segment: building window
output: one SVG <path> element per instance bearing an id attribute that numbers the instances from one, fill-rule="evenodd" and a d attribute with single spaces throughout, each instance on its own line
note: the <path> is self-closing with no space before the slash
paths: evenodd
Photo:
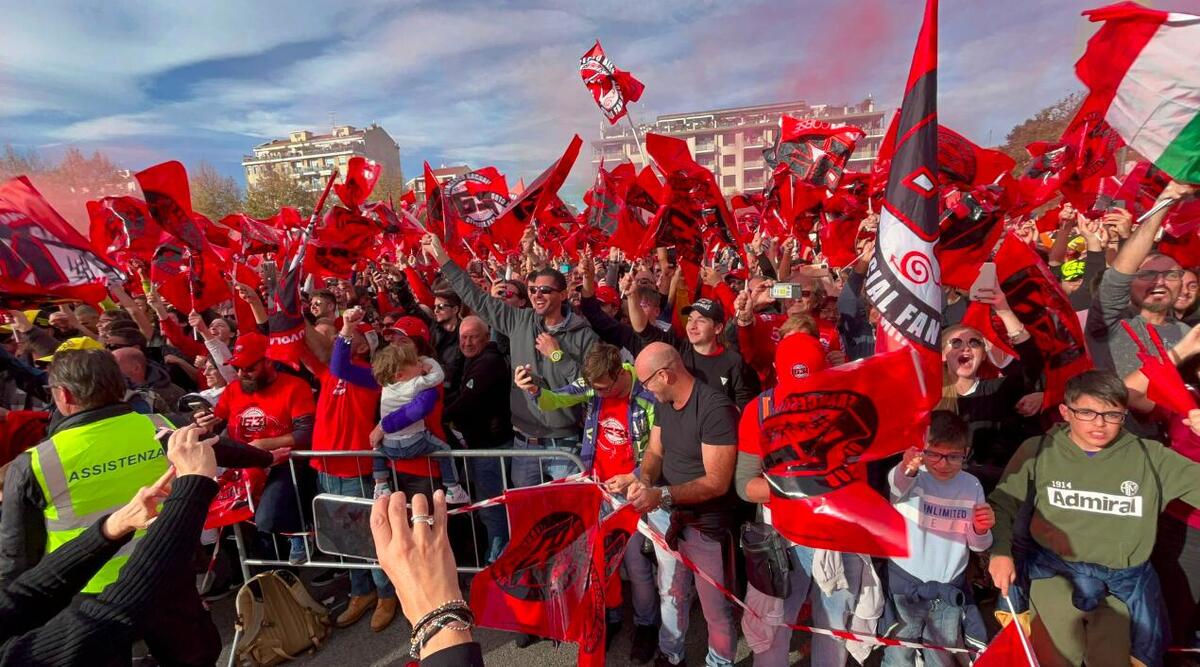
<path id="1" fill-rule="evenodd" d="M 736 155 L 722 155 L 722 167 L 735 167 L 736 165 L 737 159 Z"/>
<path id="2" fill-rule="evenodd" d="M 722 177 L 722 187 L 727 188 L 736 188 L 736 175 L 726 175 Z"/>
<path id="3" fill-rule="evenodd" d="M 338 157 L 338 163 L 344 165 L 347 163 L 347 156 L 343 155 Z"/>
<path id="4" fill-rule="evenodd" d="M 723 145 L 728 146 L 735 144 L 737 140 L 738 132 L 726 132 L 722 134 L 722 139 Z"/>

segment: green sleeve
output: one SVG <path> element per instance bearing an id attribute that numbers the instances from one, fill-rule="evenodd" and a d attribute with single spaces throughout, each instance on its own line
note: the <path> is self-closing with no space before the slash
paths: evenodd
<path id="1" fill-rule="evenodd" d="M 996 522 L 992 530 L 993 538 L 992 551 L 995 555 L 1012 556 L 1013 532 L 1017 516 L 1028 495 L 1030 484 L 1033 480 L 1033 473 L 1039 442 L 1044 436 L 1039 436 L 1026 441 L 1020 446 L 1006 466 L 999 483 L 987 500 L 994 510 Z"/>
<path id="2" fill-rule="evenodd" d="M 1200 463 L 1191 460 L 1176 451 L 1161 446 L 1156 448 L 1158 454 L 1151 456 L 1162 483 L 1163 505 L 1173 500 L 1178 499 L 1194 507 L 1200 508 Z"/>
<path id="3" fill-rule="evenodd" d="M 580 393 L 570 393 L 559 391 L 544 389 L 540 391 L 537 399 L 537 403 L 540 410 L 544 412 L 558 410 L 572 407 L 586 402 L 591 399 L 593 391 L 589 388 L 588 392 Z"/>

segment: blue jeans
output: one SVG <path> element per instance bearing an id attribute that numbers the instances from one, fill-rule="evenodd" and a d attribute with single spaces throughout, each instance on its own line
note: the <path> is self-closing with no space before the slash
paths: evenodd
<path id="1" fill-rule="evenodd" d="M 743 625 L 750 647 L 754 654 L 754 667 L 776 667 L 789 665 L 788 657 L 793 631 L 786 624 L 794 624 L 805 601 L 810 601 L 813 626 L 833 630 L 847 630 L 856 601 L 847 589 L 840 589 L 827 596 L 812 582 L 813 548 L 794 544 L 789 551 L 792 568 L 790 579 L 790 594 L 779 606 L 777 625 L 770 629 L 762 628 L 763 621 L 748 613 L 743 618 Z M 848 654 L 843 640 L 814 633 L 811 640 L 811 666 L 816 667 L 841 667 L 846 664 Z M 747 595 L 747 604 L 762 614 L 762 607 L 777 599 L 767 597 L 751 588 Z M 861 581 L 861 567 L 847 559 L 846 575 L 852 589 L 857 589 Z"/>
<path id="2" fill-rule="evenodd" d="M 381 569 L 369 570 L 349 569 L 350 591 L 351 596 L 363 596 L 369 594 L 376 589 L 380 598 L 394 598 L 396 594 L 392 583 Z M 320 489 L 326 493 L 363 498 L 372 498 L 373 484 L 370 477 L 339 477 L 322 472 L 318 472 Z"/>
<path id="3" fill-rule="evenodd" d="M 386 436 L 382 442 L 379 451 L 387 457 L 373 457 L 373 477 L 376 482 L 388 482 L 391 477 L 391 470 L 387 460 L 409 459 L 425 456 L 431 453 L 441 451 L 451 451 L 449 445 L 427 431 L 414 434 L 401 436 Z M 459 483 L 455 464 L 452 457 L 439 457 L 437 460 L 440 467 L 443 485 L 455 485 Z"/>
<path id="4" fill-rule="evenodd" d="M 515 457 L 512 464 L 513 488 L 520 488 L 532 486 L 552 480 L 561 479 L 579 471 L 578 467 L 567 459 L 559 457 L 546 458 L 530 457 Z M 531 445 L 519 437 L 514 440 L 514 447 L 519 450 L 558 451 L 567 452 L 578 456 L 581 448 L 580 436 L 568 436 L 546 440 L 548 444 Z"/>
<path id="5" fill-rule="evenodd" d="M 962 608 L 940 599 L 930 600 L 914 600 L 906 596 L 890 594 L 899 624 L 893 636 L 898 639 L 923 642 L 941 646 L 957 647 L 962 645 Z M 882 663 L 883 667 L 911 667 L 915 665 L 916 649 L 886 646 Z M 952 667 L 958 663 L 953 654 L 941 651 L 921 650 L 924 664 L 930 667 Z"/>
<path id="6" fill-rule="evenodd" d="M 504 492 L 504 476 L 501 469 L 506 460 L 496 457 L 479 458 L 472 457 L 465 459 L 469 476 L 474 486 L 474 500 L 479 501 L 496 497 Z M 509 539 L 508 523 L 505 509 L 503 505 L 477 510 L 486 531 L 489 544 L 486 557 L 488 563 L 494 562 L 503 550 Z M 504 443 L 500 448 L 509 448 L 512 443 Z"/>
<path id="7" fill-rule="evenodd" d="M 635 624 L 639 626 L 651 626 L 656 624 L 659 616 L 659 601 L 653 566 L 648 555 L 641 552 L 647 538 L 640 533 L 635 531 L 628 540 L 622 561 L 629 579 Z M 618 607 L 607 609 L 607 622 L 618 623 L 623 619 L 623 608 Z"/>
<path id="8" fill-rule="evenodd" d="M 655 548 L 659 565 L 659 589 L 662 624 L 659 631 L 659 648 L 670 660 L 672 664 L 682 664 L 693 593 L 698 594 L 707 625 L 709 646 L 705 663 L 709 667 L 724 667 L 734 664 L 737 637 L 731 604 L 717 588 L 702 580 L 694 578 L 693 573 L 669 552 L 656 544 Z M 721 543 L 690 527 L 682 529 L 678 542 L 679 552 L 717 582 L 726 585 L 723 548 Z M 655 531 L 665 535 L 670 520 L 667 512 L 657 508 L 645 517 Z"/>

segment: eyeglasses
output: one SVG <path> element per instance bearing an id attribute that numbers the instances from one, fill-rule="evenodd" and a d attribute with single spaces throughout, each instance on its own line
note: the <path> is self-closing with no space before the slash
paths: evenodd
<path id="1" fill-rule="evenodd" d="M 1147 269 L 1145 270 L 1139 270 L 1135 275 L 1136 279 L 1146 281 L 1154 281 L 1160 276 L 1169 281 L 1181 280 L 1184 274 L 1183 269 L 1161 270 L 1153 270 Z"/>
<path id="2" fill-rule="evenodd" d="M 562 291 L 554 287 L 546 286 L 532 286 L 527 289 L 532 294 L 536 294 L 544 296 Z"/>
<path id="3" fill-rule="evenodd" d="M 127 348 L 138 347 L 134 344 L 130 343 L 106 343 L 104 348 L 109 351 L 113 351 Z"/>
<path id="4" fill-rule="evenodd" d="M 670 367 L 669 365 L 660 368 L 651 373 L 645 380 L 642 380 L 642 386 L 648 386 L 653 379 L 660 373 L 669 369 Z"/>
<path id="5" fill-rule="evenodd" d="M 960 338 L 953 338 L 949 340 L 949 347 L 954 350 L 959 350 L 968 345 L 972 349 L 984 349 L 984 342 L 978 338 L 973 337 L 965 340 Z"/>
<path id="6" fill-rule="evenodd" d="M 1088 409 L 1077 409 L 1067 405 L 1066 407 L 1077 419 L 1087 422 L 1092 422 L 1098 417 L 1102 418 L 1104 423 L 1116 425 L 1122 424 L 1126 419 L 1127 415 L 1127 411 L 1116 411 L 1100 412 Z"/>
<path id="7" fill-rule="evenodd" d="M 440 304 L 435 304 L 434 309 L 435 311 L 450 310 L 456 308 L 457 306 L 451 304 L 444 303 Z"/>
<path id="8" fill-rule="evenodd" d="M 927 449 L 922 452 L 923 457 L 927 462 L 934 463 L 945 461 L 955 465 L 961 465 L 966 458 L 966 454 L 957 453 L 953 454 L 949 454 L 931 451 Z"/>

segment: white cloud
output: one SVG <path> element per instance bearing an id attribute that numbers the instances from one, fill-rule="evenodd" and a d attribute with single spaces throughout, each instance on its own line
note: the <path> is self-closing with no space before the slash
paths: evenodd
<path id="1" fill-rule="evenodd" d="M 73 123 L 53 132 L 52 136 L 67 142 L 101 142 L 130 137 L 165 135 L 180 130 L 176 126 L 165 121 L 155 112 L 120 114 L 99 117 Z"/>

